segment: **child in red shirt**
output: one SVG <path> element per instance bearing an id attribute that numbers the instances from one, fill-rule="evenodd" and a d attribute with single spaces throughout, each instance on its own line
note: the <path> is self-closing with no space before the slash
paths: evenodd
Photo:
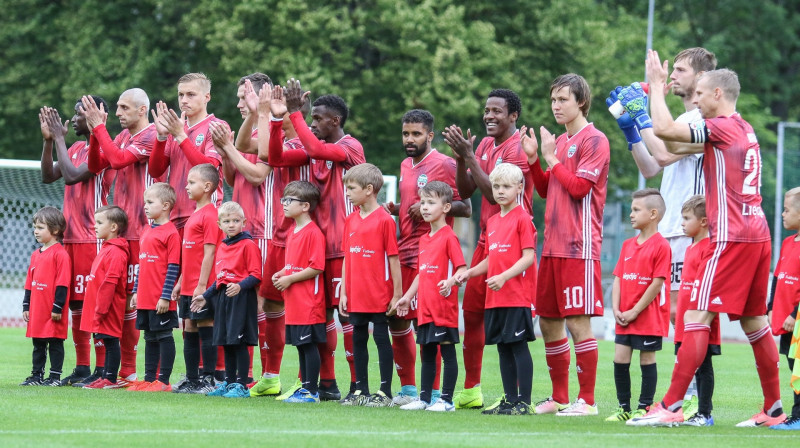
<path id="1" fill-rule="evenodd" d="M 624 242 L 618 262 L 613 274 L 612 304 L 616 325 L 614 373 L 619 409 L 605 421 L 624 421 L 645 415 L 653 401 L 657 380 L 657 372 L 655 352 L 662 348 L 662 338 L 669 335 L 669 301 L 668 297 L 671 262 L 671 250 L 668 242 L 658 231 L 658 225 L 666 209 L 665 202 L 657 189 L 649 188 L 633 192 L 630 217 L 632 227 L 640 231 L 639 235 Z M 639 350 L 642 375 L 641 391 L 637 410 L 631 412 L 630 364 L 633 350 Z"/>
<path id="2" fill-rule="evenodd" d="M 172 297 L 180 267 L 180 238 L 176 227 L 168 218 L 177 198 L 175 192 L 169 184 L 161 182 L 153 184 L 144 191 L 145 214 L 153 223 L 145 229 L 140 238 L 140 268 L 135 281 L 133 301 L 137 308 L 137 329 L 144 330 L 145 348 L 145 377 L 143 381 L 128 388 L 129 391 L 164 392 L 171 391 L 169 380 L 175 360 L 175 344 L 172 333 L 173 329 L 178 327 L 177 304 Z"/>
<path id="3" fill-rule="evenodd" d="M 203 293 L 195 296 L 191 304 L 191 311 L 195 313 L 206 307 L 214 314 L 213 340 L 214 346 L 223 346 L 225 361 L 225 381 L 220 383 L 207 396 L 222 396 L 228 398 L 245 398 L 251 396 L 247 387 L 250 358 L 248 346 L 258 346 L 258 305 L 256 289 L 262 278 L 262 267 L 260 250 L 249 233 L 243 231 L 246 221 L 242 207 L 237 203 L 229 201 L 221 205 L 218 212 L 219 226 L 227 236 L 218 247 L 215 262 L 216 281 Z"/>
<path id="4" fill-rule="evenodd" d="M 282 291 L 286 309 L 286 341 L 297 347 L 299 359 L 302 387 L 284 401 L 294 403 L 319 403 L 318 383 L 321 362 L 320 349 L 326 347 L 326 316 L 325 291 L 321 286 L 325 265 L 325 238 L 318 226 L 311 220 L 310 213 L 319 201 L 320 192 L 316 186 L 306 181 L 293 181 L 286 186 L 281 200 L 285 217 L 295 220 L 295 225 L 288 234 L 285 258 L 285 267 L 272 275 L 272 282 L 277 290 Z"/>
<path id="5" fill-rule="evenodd" d="M 500 212 L 489 218 L 486 229 L 487 258 L 473 267 L 453 277 L 459 285 L 470 278 L 486 274 L 487 280 L 485 326 L 485 340 L 487 345 L 497 345 L 502 380 L 505 394 L 497 406 L 491 406 L 482 412 L 486 414 L 529 415 L 533 413 L 531 406 L 531 395 L 533 368 L 528 342 L 535 340 L 533 321 L 533 304 L 536 287 L 536 270 L 535 263 L 536 231 L 531 217 L 517 201 L 523 190 L 523 171 L 517 166 L 506 162 L 497 165 L 489 176 L 495 201 L 500 207 Z"/>
<path id="6" fill-rule="evenodd" d="M 355 391 L 343 399 L 341 404 L 347 406 L 385 407 L 391 404 L 391 386 L 394 367 L 393 353 L 388 330 L 388 311 L 402 296 L 401 276 L 396 235 L 396 224 L 386 210 L 377 203 L 377 195 L 383 184 L 383 175 L 375 165 L 365 163 L 352 168 L 343 176 L 348 200 L 359 210 L 346 217 L 343 236 L 344 262 L 342 270 L 342 292 L 339 304 L 340 315 L 349 316 L 353 328 L 354 360 L 356 376 Z M 369 397 L 368 372 L 369 353 L 367 347 L 369 323 L 373 323 L 373 335 L 378 351 L 381 389 Z"/>
<path id="7" fill-rule="evenodd" d="M 405 294 L 395 306 L 398 316 L 403 317 L 409 313 L 413 298 L 417 296 L 417 341 L 421 348 L 422 365 L 421 376 L 421 392 L 419 398 L 402 406 L 402 410 L 424 410 L 444 412 L 455 411 L 453 392 L 458 374 L 458 365 L 455 344 L 460 343 L 458 329 L 458 289 L 453 283 L 446 280 L 467 270 L 460 244 L 452 228 L 447 225 L 446 216 L 450 210 L 453 198 L 453 189 L 442 181 L 430 181 L 419 190 L 420 212 L 424 220 L 430 224 L 430 231 L 420 236 L 418 256 L 418 272 Z M 432 403 L 432 390 L 437 368 L 436 357 L 440 349 L 444 365 L 444 380 L 440 398 Z"/>
<path id="8" fill-rule="evenodd" d="M 31 374 L 20 386 L 46 385 L 51 386 L 60 386 L 64 355 L 63 343 L 67 336 L 67 327 L 69 319 L 62 319 L 63 311 L 68 303 L 68 292 L 70 283 L 71 265 L 69 256 L 59 241 L 64 235 L 66 224 L 65 216 L 55 207 L 44 207 L 33 216 L 34 237 L 43 246 L 33 252 L 26 278 L 25 291 L 23 302 L 23 319 L 28 323 L 26 336 L 32 338 L 34 347 L 33 356 L 33 366 Z M 51 366 L 48 379 L 43 379 L 45 363 L 49 352 Z"/>
<path id="9" fill-rule="evenodd" d="M 127 215 L 120 207 L 112 205 L 99 208 L 95 213 L 95 233 L 97 238 L 104 241 L 102 247 L 93 262 L 87 284 L 87 289 L 84 301 L 84 318 L 81 324 L 81 330 L 94 334 L 95 339 L 103 340 L 106 350 L 103 376 L 91 383 L 84 386 L 85 389 L 109 389 L 118 388 L 117 375 L 121 359 L 120 341 L 125 310 L 127 303 L 127 268 L 129 257 L 129 246 L 127 240 L 119 236 L 126 231 L 128 223 Z"/>

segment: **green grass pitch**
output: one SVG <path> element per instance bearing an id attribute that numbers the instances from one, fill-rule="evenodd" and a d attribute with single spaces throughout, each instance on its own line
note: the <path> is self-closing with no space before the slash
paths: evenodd
<path id="1" fill-rule="evenodd" d="M 601 342 L 597 386 L 598 417 L 578 418 L 558 418 L 554 416 L 484 416 L 474 410 L 461 410 L 443 415 L 426 412 L 406 412 L 393 408 L 346 408 L 331 402 L 318 405 L 286 404 L 268 398 L 228 399 L 160 393 L 136 393 L 123 390 L 83 390 L 75 388 L 20 387 L 16 385 L 29 374 L 32 345 L 21 328 L 0 328 L 0 447 L 159 447 L 163 446 L 222 447 L 252 446 L 397 447 L 441 446 L 514 447 L 540 446 L 587 447 L 686 446 L 691 447 L 781 447 L 796 443 L 798 434 L 759 428 L 734 428 L 735 424 L 759 410 L 762 398 L 750 347 L 744 343 L 723 345 L 723 356 L 715 358 L 716 390 L 714 399 L 716 426 L 709 428 L 632 428 L 602 420 L 616 408 L 612 361 L 613 343 Z M 486 401 L 490 403 L 502 393 L 495 347 L 487 347 L 484 358 L 483 387 Z M 534 361 L 534 400 L 545 398 L 550 391 L 542 341 L 530 343 Z M 660 399 L 666 390 L 674 359 L 671 343 L 659 355 L 659 384 L 655 399 Z M 297 369 L 297 356 L 294 348 L 287 345 L 284 357 L 282 380 L 285 385 L 292 383 Z M 781 375 L 784 405 L 791 408 L 792 396 L 788 384 L 788 371 L 782 358 Z M 337 368 L 340 387 L 346 388 L 347 368 L 342 356 Z M 370 357 L 370 378 L 373 385 L 378 381 L 376 353 Z M 632 367 L 633 399 L 638 397 L 639 369 Z M 183 371 L 180 341 L 173 380 Z M 65 371 L 74 367 L 74 356 L 68 341 Z M 577 386 L 573 373 L 571 380 L 571 397 L 575 397 Z M 463 385 L 463 367 L 456 391 Z M 400 388 L 395 376 L 395 390 Z M 139 373 L 143 371 L 141 355 Z M 257 360 L 255 370 L 260 371 Z"/>

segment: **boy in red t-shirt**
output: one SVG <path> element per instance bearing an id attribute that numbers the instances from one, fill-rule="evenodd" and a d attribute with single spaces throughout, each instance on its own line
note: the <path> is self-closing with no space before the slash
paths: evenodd
<path id="1" fill-rule="evenodd" d="M 401 274 L 396 236 L 396 224 L 385 209 L 378 204 L 377 195 L 383 184 L 382 172 L 374 165 L 365 163 L 349 169 L 343 179 L 348 199 L 358 211 L 350 214 L 345 221 L 342 248 L 345 253 L 342 275 L 342 292 L 338 306 L 341 315 L 348 316 L 353 327 L 353 350 L 356 378 L 355 391 L 343 399 L 341 404 L 347 406 L 385 407 L 391 405 L 391 386 L 394 366 L 393 353 L 388 330 L 388 311 L 402 296 Z M 368 372 L 369 353 L 367 347 L 369 323 L 373 323 L 373 335 L 378 351 L 381 382 L 380 390 L 369 397 Z"/>
<path id="2" fill-rule="evenodd" d="M 650 188 L 633 192 L 630 219 L 633 228 L 639 231 L 639 235 L 624 242 L 614 273 L 614 282 L 612 290 L 612 307 L 616 324 L 614 375 L 619 409 L 605 421 L 625 421 L 645 414 L 653 402 L 657 379 L 657 370 L 655 352 L 661 350 L 663 337 L 669 336 L 669 302 L 668 297 L 671 262 L 671 250 L 668 242 L 657 230 L 666 208 L 663 198 L 657 189 Z M 631 392 L 630 367 L 633 350 L 639 350 L 642 379 L 638 408 L 632 412 L 630 404 Z"/>
<path id="3" fill-rule="evenodd" d="M 217 248 L 215 265 L 216 281 L 204 292 L 195 296 L 191 303 L 191 311 L 196 313 L 205 308 L 209 308 L 214 315 L 213 340 L 214 345 L 223 347 L 225 362 L 225 381 L 218 384 L 207 396 L 222 396 L 228 398 L 245 398 L 251 396 L 247 388 L 250 360 L 249 347 L 258 345 L 258 325 L 257 318 L 258 306 L 256 289 L 262 277 L 260 250 L 248 232 L 243 231 L 246 220 L 242 207 L 237 203 L 229 201 L 220 206 L 218 214 L 220 227 L 227 236 Z"/>
<path id="4" fill-rule="evenodd" d="M 180 286 L 173 291 L 173 299 L 179 296 L 179 316 L 184 321 L 184 347 L 183 352 L 186 369 L 186 381 L 173 391 L 177 393 L 198 393 L 205 394 L 215 389 L 214 372 L 217 361 L 217 350 L 212 343 L 214 318 L 212 308 L 202 308 L 197 313 L 190 310 L 192 298 L 205 292 L 213 281 L 215 253 L 222 239 L 222 233 L 217 223 L 217 210 L 212 200 L 220 181 L 217 169 L 211 163 L 193 166 L 189 171 L 186 183 L 186 191 L 190 199 L 196 202 L 196 210 L 185 223 L 181 252 L 182 266 L 182 273 L 178 283 Z M 201 378 L 199 370 L 201 351 L 203 362 L 203 370 Z"/>
<path id="5" fill-rule="evenodd" d="M 701 195 L 696 195 L 688 199 L 682 206 L 682 227 L 685 234 L 693 239 L 693 243 L 686 249 L 681 275 L 681 283 L 678 294 L 674 329 L 675 353 L 677 354 L 683 340 L 685 312 L 690 308 L 691 302 L 696 301 L 696 295 L 700 285 L 700 279 L 697 274 L 701 264 L 701 260 L 710 243 L 708 221 L 706 214 L 705 197 Z M 714 374 L 711 356 L 721 355 L 719 315 L 712 321 L 707 353 L 703 362 L 695 374 L 697 395 L 686 393 L 683 407 L 685 420 L 683 425 L 692 426 L 714 426 L 714 420 L 711 415 L 714 386 Z M 695 406 L 689 405 L 696 402 Z"/>
<path id="6" fill-rule="evenodd" d="M 127 269 L 130 249 L 127 240 L 119 236 L 126 231 L 128 220 L 126 213 L 118 206 L 111 205 L 99 208 L 95 213 L 95 233 L 97 238 L 103 241 L 102 248 L 93 262 L 88 281 L 84 304 L 84 318 L 81 324 L 81 330 L 92 333 L 95 339 L 102 340 L 105 346 L 105 359 L 103 376 L 91 383 L 84 386 L 85 389 L 112 389 L 122 387 L 116 382 L 121 359 L 120 339 L 122 335 L 123 320 L 127 303 Z"/>
<path id="7" fill-rule="evenodd" d="M 145 229 L 140 238 L 140 268 L 135 282 L 132 301 L 137 307 L 137 329 L 144 330 L 145 348 L 145 379 L 128 388 L 129 391 L 141 391 L 152 392 L 171 391 L 169 380 L 174 363 L 175 353 L 175 344 L 172 332 L 178 325 L 177 304 L 172 295 L 180 269 L 180 238 L 176 227 L 169 219 L 170 213 L 177 199 L 174 189 L 169 184 L 161 182 L 154 184 L 146 189 L 144 195 L 145 214 L 153 223 Z"/>
<path id="8" fill-rule="evenodd" d="M 419 190 L 419 212 L 431 229 L 419 237 L 418 264 L 419 270 L 403 297 L 394 307 L 400 317 L 406 316 L 411 310 L 412 301 L 416 298 L 417 306 L 416 313 L 418 325 L 417 341 L 421 348 L 422 361 L 421 380 L 421 393 L 419 398 L 401 406 L 402 410 L 454 411 L 453 394 L 458 374 L 458 365 L 455 344 L 460 343 L 458 329 L 458 288 L 448 278 L 466 271 L 466 266 L 459 241 L 452 228 L 448 226 L 446 219 L 453 200 L 453 188 L 443 181 L 430 181 Z M 440 349 L 444 363 L 444 378 L 441 396 L 432 403 L 432 392 L 437 369 L 436 357 Z"/>
<path id="9" fill-rule="evenodd" d="M 784 200 L 783 223 L 785 229 L 797 232 L 783 240 L 778 263 L 776 267 L 771 290 L 772 294 L 768 306 L 771 325 L 773 334 L 780 337 L 779 348 L 779 353 L 786 356 L 790 372 L 793 368 L 795 360 L 789 349 L 795 324 L 800 298 L 800 186 L 786 192 Z M 800 430 L 800 394 L 793 393 L 794 400 L 791 415 L 782 423 L 771 426 L 772 429 L 785 430 Z"/>
<path id="10" fill-rule="evenodd" d="M 59 241 L 64 235 L 66 224 L 65 216 L 55 207 L 43 207 L 32 218 L 35 239 L 43 246 L 32 253 L 26 280 L 23 304 L 23 320 L 28 323 L 26 336 L 33 339 L 33 365 L 31 375 L 19 386 L 32 386 L 37 385 L 60 386 L 64 355 L 63 343 L 67 336 L 67 326 L 70 319 L 62 319 L 63 312 L 68 303 L 68 289 L 70 284 L 71 264 L 69 256 Z M 47 380 L 43 379 L 44 368 L 49 350 L 51 368 Z"/>
<path id="11" fill-rule="evenodd" d="M 532 305 L 536 289 L 536 268 L 535 263 L 536 231 L 531 217 L 517 201 L 517 197 L 523 193 L 523 172 L 517 165 L 502 162 L 496 166 L 489 176 L 495 201 L 500 207 L 500 212 L 489 218 L 486 227 L 486 248 L 489 256 L 468 270 L 454 277 L 455 281 L 460 284 L 474 277 L 485 275 L 487 286 L 485 306 L 485 340 L 487 345 L 497 345 L 502 381 L 505 394 L 497 405 L 488 407 L 482 414 L 523 415 L 532 415 L 531 398 L 533 367 L 528 342 L 535 340 Z"/>
<path id="12" fill-rule="evenodd" d="M 297 347 L 299 359 L 302 387 L 284 401 L 292 403 L 319 403 L 318 383 L 321 359 L 317 345 L 326 343 L 326 319 L 325 294 L 320 285 L 325 266 L 325 238 L 318 226 L 311 220 L 310 213 L 319 201 L 320 192 L 316 186 L 306 181 L 293 181 L 286 186 L 281 200 L 285 216 L 295 221 L 295 225 L 288 234 L 285 258 L 285 267 L 272 275 L 272 281 L 275 288 L 282 292 L 286 306 L 286 341 Z"/>

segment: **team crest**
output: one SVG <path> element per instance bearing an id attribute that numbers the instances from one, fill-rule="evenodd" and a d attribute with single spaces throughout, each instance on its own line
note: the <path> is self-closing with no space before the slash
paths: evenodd
<path id="1" fill-rule="evenodd" d="M 422 188 L 428 183 L 428 179 L 426 174 L 422 174 L 418 177 L 417 182 L 417 186 L 418 188 Z"/>
<path id="2" fill-rule="evenodd" d="M 503 163 L 503 161 L 502 157 L 501 157 L 497 159 L 495 166 L 497 166 Z"/>
<path id="3" fill-rule="evenodd" d="M 567 155 L 568 155 L 568 159 L 569 158 L 573 157 L 577 150 L 577 146 L 574 144 L 569 147 Z"/>
<path id="4" fill-rule="evenodd" d="M 333 163 L 333 162 L 329 160 L 327 161 L 326 162 L 326 166 L 329 170 L 332 169 Z"/>
<path id="5" fill-rule="evenodd" d="M 195 140 L 195 144 L 196 146 L 200 146 L 203 143 L 204 139 L 204 133 L 203 135 L 202 133 L 198 135 Z"/>

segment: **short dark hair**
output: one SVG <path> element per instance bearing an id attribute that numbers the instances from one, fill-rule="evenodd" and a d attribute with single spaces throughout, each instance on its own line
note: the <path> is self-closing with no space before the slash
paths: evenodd
<path id="1" fill-rule="evenodd" d="M 331 112 L 340 117 L 340 127 L 343 128 L 348 117 L 349 110 L 345 101 L 337 95 L 328 94 L 326 95 L 322 95 L 313 102 L 313 107 L 323 106 Z"/>
<path id="2" fill-rule="evenodd" d="M 509 89 L 493 89 L 489 94 L 486 99 L 494 97 L 503 98 L 506 102 L 507 109 L 509 114 L 516 112 L 518 115 L 517 119 L 519 120 L 521 113 L 521 100 L 519 96 L 513 91 Z"/>
<path id="3" fill-rule="evenodd" d="M 118 227 L 117 234 L 120 235 L 124 233 L 128 226 L 128 217 L 124 210 L 118 206 L 114 205 L 105 205 L 95 210 L 95 215 L 105 213 L 106 219 L 112 223 L 117 224 Z"/>
<path id="4" fill-rule="evenodd" d="M 60 242 L 63 238 L 66 227 L 66 221 L 62 212 L 55 207 L 47 206 L 37 211 L 34 215 L 32 219 L 33 224 L 42 223 L 46 225 L 50 233 Z"/>
<path id="5" fill-rule="evenodd" d="M 420 109 L 414 109 L 405 113 L 402 118 L 402 124 L 411 123 L 419 123 L 423 125 L 429 132 L 434 130 L 434 117 L 429 111 Z"/>
<path id="6" fill-rule="evenodd" d="M 442 200 L 443 203 L 447 204 L 452 203 L 453 197 L 453 192 L 451 187 L 447 183 L 440 181 L 430 181 L 419 190 L 419 196 L 425 196 L 436 197 Z"/>
<path id="7" fill-rule="evenodd" d="M 659 219 L 663 218 L 666 208 L 664 200 L 659 190 L 654 188 L 647 188 L 635 191 L 632 194 L 632 200 L 641 199 L 645 200 L 645 205 L 650 209 L 656 209 L 659 215 Z"/>
<path id="8" fill-rule="evenodd" d="M 284 196 L 292 196 L 310 204 L 310 209 L 313 210 L 319 202 L 321 193 L 317 187 L 308 181 L 291 181 L 284 189 Z"/>
<path id="9" fill-rule="evenodd" d="M 209 163 L 204 164 L 196 165 L 192 167 L 189 171 L 189 173 L 193 172 L 197 173 L 204 182 L 210 182 L 212 185 L 212 190 L 216 190 L 219 186 L 220 178 L 218 170 L 214 165 Z"/>
<path id="10" fill-rule="evenodd" d="M 260 72 L 256 72 L 251 74 L 244 76 L 238 81 L 237 86 L 238 87 L 244 84 L 246 80 L 250 80 L 251 83 L 255 92 L 258 93 L 265 84 L 272 85 L 272 82 L 269 76 Z"/>
<path id="11" fill-rule="evenodd" d="M 580 109 L 584 117 L 588 117 L 591 104 L 591 92 L 588 83 L 582 76 L 573 73 L 569 73 L 556 78 L 551 85 L 550 92 L 551 96 L 554 90 L 558 90 L 564 87 L 568 87 L 570 91 L 575 97 L 578 104 L 583 103 Z"/>
<path id="12" fill-rule="evenodd" d="M 717 64 L 717 60 L 714 53 L 702 47 L 693 47 L 682 51 L 676 55 L 672 64 L 685 59 L 696 73 L 710 71 L 716 69 Z"/>

